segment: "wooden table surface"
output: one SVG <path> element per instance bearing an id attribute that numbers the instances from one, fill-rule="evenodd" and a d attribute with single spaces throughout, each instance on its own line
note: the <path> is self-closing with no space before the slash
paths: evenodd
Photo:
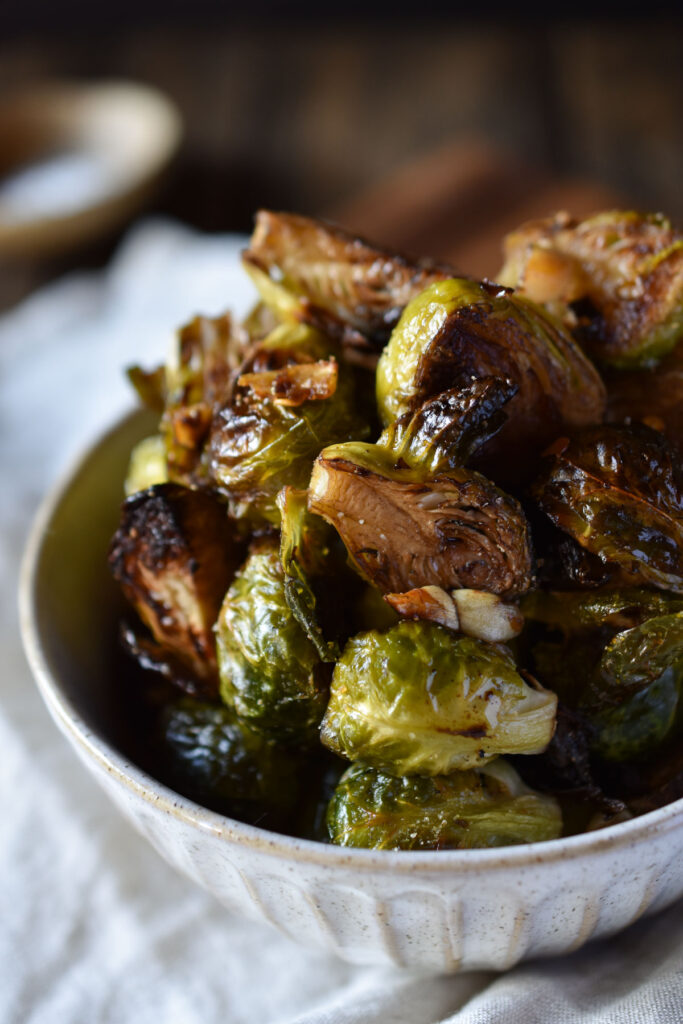
<path id="1" fill-rule="evenodd" d="M 387 240 L 453 258 L 472 273 L 494 272 L 499 231 L 530 214 L 565 206 L 584 212 L 611 200 L 662 210 L 683 223 L 683 21 L 659 18 L 619 23 L 572 22 L 545 27 L 450 20 L 397 25 L 331 24 L 308 26 L 173 28 L 112 31 L 102 40 L 77 36 L 0 38 L 0 93 L 49 77 L 128 77 L 155 84 L 174 98 L 186 122 L 186 138 L 182 154 L 150 211 L 171 214 L 207 230 L 248 230 L 253 209 L 263 205 L 336 216 Z M 5 308 L 38 284 L 78 265 L 99 265 L 110 255 L 116 237 L 51 263 L 16 263 L 0 268 L 0 308 Z"/>

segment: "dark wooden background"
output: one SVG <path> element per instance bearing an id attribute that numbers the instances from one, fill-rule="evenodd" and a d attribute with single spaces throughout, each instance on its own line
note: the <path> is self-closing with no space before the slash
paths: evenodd
<path id="1" fill-rule="evenodd" d="M 310 19 L 263 18 L 260 24 L 215 20 L 201 28 L 177 18 L 167 24 L 111 25 L 96 33 L 73 24 L 68 32 L 16 22 L 14 31 L 0 32 L 0 91 L 50 77 L 127 77 L 155 84 L 174 98 L 186 122 L 183 152 L 152 207 L 208 230 L 248 230 L 253 209 L 263 205 L 321 214 L 352 209 L 351 198 L 439 147 L 454 143 L 468 153 L 467 140 L 478 138 L 515 156 L 507 186 L 531 187 L 525 168 L 598 182 L 607 191 L 643 208 L 661 209 L 683 223 L 683 20 L 656 7 L 645 18 L 559 21 L 541 27 L 530 17 L 517 25 L 488 16 L 470 22 L 435 15 L 416 22 L 383 18 L 312 23 Z M 51 264 L 5 266 L 0 273 L 0 307 L 9 305 L 33 286 L 75 265 L 101 263 L 117 240 L 112 237 L 96 247 Z M 501 202 L 495 179 L 468 212 L 473 218 L 486 217 L 488 208 Z M 433 187 L 432 181 L 415 172 L 415 194 Z"/>

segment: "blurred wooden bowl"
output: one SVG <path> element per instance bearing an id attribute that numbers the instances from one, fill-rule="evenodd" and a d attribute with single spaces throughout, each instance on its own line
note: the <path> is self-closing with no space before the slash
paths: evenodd
<path id="1" fill-rule="evenodd" d="M 69 249 L 117 226 L 139 208 L 178 149 L 182 134 L 182 123 L 177 109 L 163 94 L 147 86 L 113 81 L 94 84 L 57 82 L 45 83 L 1 100 L 0 112 L 0 257 L 42 257 Z"/>

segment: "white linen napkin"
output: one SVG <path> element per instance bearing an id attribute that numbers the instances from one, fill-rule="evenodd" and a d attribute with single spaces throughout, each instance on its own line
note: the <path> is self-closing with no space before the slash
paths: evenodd
<path id="1" fill-rule="evenodd" d="M 0 1023 L 5 1024 L 352 1024 L 561 1024 L 590 1021 L 599 1024 L 679 1024 L 683 1019 L 683 917 L 681 904 L 611 940 L 596 943 L 567 958 L 525 964 L 503 975 L 482 972 L 448 978 L 425 978 L 371 968 L 358 968 L 302 948 L 260 925 L 233 917 L 209 896 L 170 869 L 118 813 L 82 768 L 44 710 L 20 649 L 14 596 L 20 554 L 34 507 L 76 450 L 133 403 L 122 369 L 132 361 L 152 365 L 164 357 L 174 328 L 197 312 L 215 314 L 228 307 L 244 313 L 252 292 L 238 264 L 240 237 L 202 237 L 169 222 L 149 221 L 132 230 L 107 271 L 73 276 L 43 290 L 0 319 L 0 815 Z"/>

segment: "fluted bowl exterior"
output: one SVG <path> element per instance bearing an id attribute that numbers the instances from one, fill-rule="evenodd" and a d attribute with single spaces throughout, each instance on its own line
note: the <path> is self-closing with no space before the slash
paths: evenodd
<path id="1" fill-rule="evenodd" d="M 122 812 L 166 860 L 220 900 L 231 911 L 269 923 L 298 942 L 326 949 L 349 961 L 433 972 L 449 972 L 477 968 L 506 969 L 524 958 L 568 953 L 592 938 L 620 931 L 643 915 L 667 906 L 683 893 L 683 801 L 597 832 L 552 841 L 494 850 L 443 851 L 430 853 L 348 850 L 268 832 L 218 815 L 180 796 L 137 767 L 115 743 L 115 696 L 105 687 L 109 654 L 104 634 L 111 631 L 118 600 L 105 566 L 106 540 L 114 529 L 127 456 L 133 443 L 149 432 L 150 420 L 138 412 L 125 419 L 93 446 L 50 496 L 37 516 L 25 555 L 20 596 L 22 631 L 28 659 L 50 712 L 82 760 Z"/>

